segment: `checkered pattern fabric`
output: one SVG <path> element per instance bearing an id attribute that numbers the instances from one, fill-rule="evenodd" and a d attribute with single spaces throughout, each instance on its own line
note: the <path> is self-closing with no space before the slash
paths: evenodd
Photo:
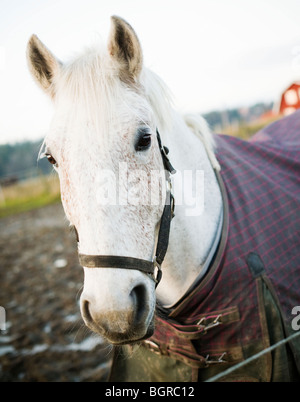
<path id="1" fill-rule="evenodd" d="M 161 350 L 165 348 L 175 356 L 190 356 L 189 364 L 193 367 L 193 361 L 198 361 L 198 367 L 203 367 L 203 358 L 221 360 L 225 351 L 228 361 L 243 360 L 243 346 L 253 344 L 263 344 L 264 331 L 257 277 L 261 277 L 271 290 L 280 310 L 286 334 L 292 333 L 292 308 L 300 304 L 300 110 L 292 115 L 277 121 L 256 134 L 250 141 L 244 141 L 233 137 L 220 135 L 216 136 L 217 150 L 216 154 L 221 166 L 221 177 L 224 185 L 223 192 L 225 217 L 221 241 L 212 265 L 207 274 L 194 291 L 173 310 L 168 319 L 158 318 L 156 331 L 150 340 L 159 345 Z M 300 351 L 299 343 L 291 346 L 295 354 Z"/>

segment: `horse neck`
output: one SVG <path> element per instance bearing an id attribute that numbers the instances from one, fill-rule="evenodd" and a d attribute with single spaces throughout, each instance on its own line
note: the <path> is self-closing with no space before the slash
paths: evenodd
<path id="1" fill-rule="evenodd" d="M 177 117 L 174 131 L 162 139 L 170 149 L 170 159 L 177 172 L 174 178 L 174 189 L 176 206 L 175 211 L 175 217 L 172 221 L 168 249 L 163 266 L 163 278 L 157 289 L 157 297 L 160 303 L 166 306 L 172 305 L 181 298 L 195 281 L 204 274 L 205 264 L 215 242 L 220 226 L 222 215 L 222 197 L 216 176 L 203 142 L 191 130 L 185 123 L 182 118 Z M 195 198 L 195 205 L 186 205 L 191 199 L 191 185 Z M 201 209 L 201 201 L 205 203 Z"/>

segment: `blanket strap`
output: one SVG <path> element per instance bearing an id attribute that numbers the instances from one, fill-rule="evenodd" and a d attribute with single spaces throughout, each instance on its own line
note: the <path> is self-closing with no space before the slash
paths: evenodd
<path id="1" fill-rule="evenodd" d="M 234 362 L 241 360 L 240 348 L 233 348 L 229 351 L 223 351 L 202 355 L 196 350 L 193 341 L 197 341 L 208 332 L 221 325 L 228 324 L 239 321 L 240 317 L 237 308 L 230 308 L 230 309 L 213 313 L 203 314 L 190 324 L 180 324 L 172 320 L 166 320 L 160 317 L 156 316 L 156 330 L 154 335 L 149 339 L 143 341 L 142 345 L 159 355 L 168 356 L 183 362 L 189 366 L 196 369 L 209 367 L 211 365 Z"/>

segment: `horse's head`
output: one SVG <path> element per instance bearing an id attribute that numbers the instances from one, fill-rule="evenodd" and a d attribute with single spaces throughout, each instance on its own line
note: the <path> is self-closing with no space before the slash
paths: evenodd
<path id="1" fill-rule="evenodd" d="M 62 201 L 67 218 L 77 231 L 79 239 L 79 252 L 86 255 L 125 256 L 152 261 L 159 225 L 164 208 L 165 196 L 161 175 L 163 164 L 160 150 L 156 137 L 157 122 L 143 84 L 143 60 L 141 47 L 133 29 L 122 19 L 113 16 L 108 46 L 100 50 L 89 50 L 68 64 L 63 64 L 33 35 L 28 44 L 28 59 L 31 72 L 36 81 L 53 100 L 55 111 L 50 130 L 45 139 L 44 153 L 57 170 L 60 180 Z M 124 269 L 107 267 L 95 268 L 84 267 L 84 286 L 81 298 L 81 310 L 84 321 L 93 330 L 101 334 L 113 343 L 119 344 L 137 341 L 152 334 L 155 308 L 155 282 L 151 276 L 136 269 Z"/>

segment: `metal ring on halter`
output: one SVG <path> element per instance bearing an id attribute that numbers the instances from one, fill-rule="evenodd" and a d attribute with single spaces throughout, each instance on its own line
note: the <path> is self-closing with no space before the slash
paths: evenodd
<path id="1" fill-rule="evenodd" d="M 153 277 L 156 284 L 155 287 L 157 287 L 162 277 L 161 263 L 160 265 L 157 260 L 157 259 L 156 255 L 153 260 L 154 268 L 154 269 L 156 268 L 157 269 L 156 276 L 155 278 L 155 272 L 153 273 Z"/>

